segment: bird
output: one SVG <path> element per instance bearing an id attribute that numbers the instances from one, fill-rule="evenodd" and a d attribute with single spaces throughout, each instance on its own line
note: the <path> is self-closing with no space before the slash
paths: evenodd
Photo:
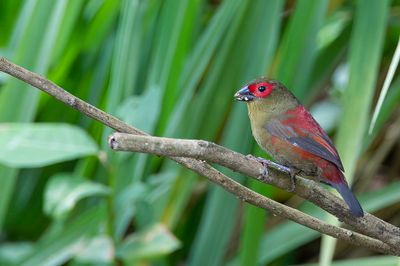
<path id="1" fill-rule="evenodd" d="M 289 168 L 294 185 L 294 176 L 298 174 L 313 178 L 336 189 L 348 206 L 352 215 L 356 217 L 364 217 L 364 212 L 359 202 L 349 187 L 344 175 L 344 168 L 337 150 L 326 133 L 311 114 L 285 86 L 277 80 L 261 77 L 250 82 L 235 93 L 234 98 L 239 101 L 246 102 L 253 136 L 260 147 L 272 156 L 276 162 Z"/>

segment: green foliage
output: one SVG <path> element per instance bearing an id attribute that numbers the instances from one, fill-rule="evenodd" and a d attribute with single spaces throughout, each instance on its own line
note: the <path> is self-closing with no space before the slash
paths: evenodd
<path id="1" fill-rule="evenodd" d="M 337 148 L 341 155 L 342 162 L 346 170 L 347 181 L 351 184 L 353 181 L 354 173 L 358 159 L 362 150 L 370 116 L 370 108 L 375 89 L 376 81 L 379 73 L 378 69 L 381 56 L 388 11 L 389 1 L 370 2 L 366 1 L 360 1 L 357 6 L 352 36 L 350 42 L 349 54 L 348 58 L 349 64 L 349 80 L 348 86 L 343 95 L 343 115 L 338 127 L 337 144 Z M 321 266 L 329 265 L 334 252 L 336 240 L 325 235 L 322 242 L 321 259 Z M 368 57 L 365 56 L 365 50 L 368 51 Z M 339 224 L 338 220 L 333 223 Z M 332 217 L 328 218 L 332 222 Z M 368 31 L 368 35 L 364 33 Z"/>
<path id="2" fill-rule="evenodd" d="M 398 1 L 308 1 L 254 0 L 250 1 L 158 0 L 53 1 L 41 0 L 16 1 L 4 0 L 0 9 L 0 55 L 50 79 L 72 93 L 148 133 L 160 136 L 192 138 L 211 140 L 245 154 L 251 153 L 264 156 L 252 139 L 245 106 L 234 102 L 232 95 L 245 83 L 261 75 L 279 78 L 309 107 L 337 142 L 348 176 L 356 185 L 355 189 L 366 211 L 378 212 L 391 222 L 398 220 L 396 203 L 400 183 L 392 181 L 398 176 L 399 147 L 390 138 L 399 138 L 400 119 L 396 119 L 400 98 L 400 79 L 396 75 L 379 112 L 372 134 L 366 135 L 373 107 L 397 44 L 399 32 Z M 141 154 L 115 153 L 107 148 L 107 137 L 112 131 L 60 104 L 54 99 L 6 75 L 0 75 L 0 230 L 0 265 L 282 265 L 303 263 L 318 259 L 318 233 L 302 226 L 270 216 L 266 211 L 244 204 L 230 194 L 166 159 Z M 279 201 L 285 202 L 292 195 L 220 168 L 223 172 L 258 192 Z M 342 254 L 336 253 L 346 260 L 332 264 L 392 265 L 396 260 L 390 257 L 376 258 L 372 252 L 365 251 L 363 260 L 348 260 L 356 254 Z M 311 204 L 293 199 L 291 203 L 307 213 L 323 219 L 326 213 Z M 334 244 L 324 248 L 322 260 L 328 265 L 335 250 Z M 381 159 L 372 170 L 369 161 L 377 153 Z M 372 171 L 365 180 L 361 174 L 366 166 Z"/>
<path id="3" fill-rule="evenodd" d="M 55 219 L 60 219 L 66 217 L 75 206 L 80 199 L 97 195 L 108 195 L 109 191 L 108 188 L 100 184 L 92 182 L 80 177 L 77 177 L 66 174 L 60 174 L 52 177 L 47 184 L 44 201 L 44 212 L 48 215 Z"/>
<path id="4" fill-rule="evenodd" d="M 64 124 L 58 124 L 54 123 L 50 124 L 37 123 L 35 124 L 2 124 L 0 127 L 0 144 L 2 148 L 0 152 L 0 163 L 10 167 L 21 168 L 27 168 L 42 167 L 69 160 L 77 159 L 83 157 L 97 154 L 98 148 L 95 142 L 81 129 L 75 126 Z"/>
<path id="5" fill-rule="evenodd" d="M 117 252 L 117 256 L 121 258 L 125 262 L 129 265 L 132 265 L 141 261 L 146 260 L 150 258 L 161 257 L 171 253 L 180 247 L 180 243 L 163 225 L 157 224 L 138 233 L 133 234 L 128 236 L 125 242 L 118 248 Z"/>

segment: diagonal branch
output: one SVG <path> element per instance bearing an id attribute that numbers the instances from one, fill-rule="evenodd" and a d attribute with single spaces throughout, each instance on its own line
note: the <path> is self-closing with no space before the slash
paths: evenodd
<path id="1" fill-rule="evenodd" d="M 208 161 L 217 163 L 252 177 L 258 177 L 263 169 L 259 163 L 240 154 L 209 142 L 199 141 L 192 147 L 192 151 L 201 153 L 189 155 L 189 153 L 184 156 L 193 158 L 175 157 L 180 153 L 173 153 L 174 149 L 166 156 L 186 167 L 210 179 L 236 195 L 240 198 L 255 205 L 260 202 L 264 202 L 260 206 L 266 208 L 270 205 L 269 209 L 277 214 L 294 220 L 297 214 L 303 214 L 296 222 L 300 223 L 316 230 L 320 227 L 329 226 L 316 219 L 288 207 L 277 209 L 280 204 L 262 196 L 233 181 L 203 161 L 194 158 L 199 158 L 206 156 L 205 151 L 220 152 L 224 156 L 208 158 Z M 336 216 L 342 221 L 348 224 L 358 231 L 371 237 L 368 237 L 346 230 L 331 226 L 323 233 L 388 254 L 400 254 L 400 249 L 398 245 L 400 241 L 400 229 L 368 213 L 362 218 L 355 218 L 349 214 L 343 202 L 313 182 L 297 177 L 296 194 L 312 202 Z M 45 92 L 82 113 L 120 132 L 143 136 L 148 135 L 111 115 L 97 108 L 74 96 L 55 84 L 41 76 L 12 63 L 4 58 L 0 57 L 0 71 L 7 73 Z M 290 188 L 290 183 L 287 174 L 278 171 L 283 167 L 270 168 L 269 173 L 272 178 L 267 180 L 269 183 L 284 189 Z M 310 224 L 308 218 L 318 223 L 315 225 Z M 225 184 L 236 184 L 230 187 Z M 157 154 L 155 149 L 153 153 Z"/>

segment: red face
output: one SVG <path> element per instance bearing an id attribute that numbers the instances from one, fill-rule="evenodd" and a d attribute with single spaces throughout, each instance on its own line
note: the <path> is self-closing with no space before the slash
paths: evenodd
<path id="1" fill-rule="evenodd" d="M 272 91 L 274 86 L 273 84 L 266 82 L 260 82 L 258 83 L 254 83 L 249 85 L 248 88 L 251 93 L 256 97 L 260 98 L 264 98 L 268 96 Z"/>
<path id="2" fill-rule="evenodd" d="M 277 83 L 274 81 L 272 79 L 270 83 L 268 80 L 262 80 L 258 81 L 255 81 L 249 85 L 248 85 L 237 91 L 235 95 L 234 94 L 235 99 L 241 101 L 250 102 L 256 99 L 265 98 L 271 94 Z"/>

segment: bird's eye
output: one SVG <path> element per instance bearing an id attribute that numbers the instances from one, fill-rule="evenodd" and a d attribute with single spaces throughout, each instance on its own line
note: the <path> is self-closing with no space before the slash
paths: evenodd
<path id="1" fill-rule="evenodd" d="M 258 89 L 259 92 L 264 92 L 266 89 L 266 87 L 264 86 L 259 86 Z"/>

